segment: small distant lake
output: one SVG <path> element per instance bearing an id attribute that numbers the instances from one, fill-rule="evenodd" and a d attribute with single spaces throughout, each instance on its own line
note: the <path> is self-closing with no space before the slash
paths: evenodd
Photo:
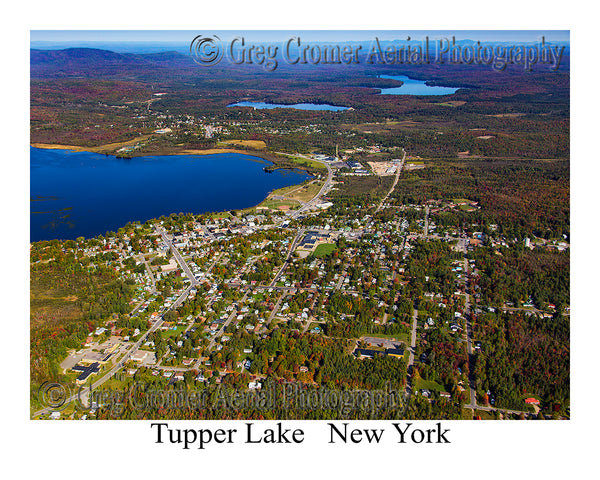
<path id="1" fill-rule="evenodd" d="M 428 86 L 425 81 L 412 79 L 404 75 L 400 76 L 378 75 L 379 78 L 398 80 L 405 82 L 400 87 L 386 88 L 381 88 L 381 94 L 386 95 L 446 95 L 453 94 L 460 88 L 436 86 Z"/>
<path id="2" fill-rule="evenodd" d="M 260 102 L 255 102 L 243 101 L 228 105 L 228 107 L 252 107 L 256 109 L 266 109 L 285 108 L 302 110 L 325 111 L 341 111 L 348 110 L 350 107 L 337 106 L 325 104 L 302 103 L 289 105 L 281 104 L 276 104 Z"/>
<path id="3" fill-rule="evenodd" d="M 273 164 L 258 157 L 234 153 L 199 155 L 150 156 L 125 159 L 94 153 L 63 150 L 38 149 L 31 147 L 30 152 L 30 241 L 58 239 L 74 239 L 80 236 L 88 238 L 116 230 L 131 221 L 142 221 L 181 212 L 202 213 L 247 208 L 258 204 L 274 189 L 301 183 L 310 176 L 301 170 L 278 169 L 271 173 L 264 172 L 264 167 Z"/>

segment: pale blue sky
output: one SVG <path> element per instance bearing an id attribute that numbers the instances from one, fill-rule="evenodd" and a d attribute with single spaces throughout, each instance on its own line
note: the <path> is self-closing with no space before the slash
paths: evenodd
<path id="1" fill-rule="evenodd" d="M 511 31 L 495 30 L 491 31 L 481 30 L 431 30 L 401 31 L 379 30 L 358 30 L 352 31 L 336 30 L 330 31 L 320 30 L 304 31 L 300 30 L 274 31 L 239 30 L 233 31 L 206 30 L 198 31 L 178 31 L 160 30 L 156 31 L 138 30 L 125 31 L 125 30 L 109 31 L 89 30 L 85 31 L 77 30 L 59 31 L 40 30 L 31 32 L 30 38 L 31 42 L 47 41 L 52 42 L 153 42 L 162 43 L 166 42 L 189 43 L 191 39 L 200 34 L 211 35 L 217 35 L 223 40 L 228 40 L 242 33 L 248 40 L 261 42 L 282 41 L 292 36 L 301 35 L 305 41 L 366 41 L 373 40 L 376 35 L 381 40 L 406 40 L 407 34 L 416 40 L 426 37 L 435 38 L 456 36 L 457 40 L 464 39 L 487 41 L 536 42 L 544 35 L 547 40 L 556 42 L 563 41 L 569 41 L 569 31 L 559 30 L 515 30 Z"/>

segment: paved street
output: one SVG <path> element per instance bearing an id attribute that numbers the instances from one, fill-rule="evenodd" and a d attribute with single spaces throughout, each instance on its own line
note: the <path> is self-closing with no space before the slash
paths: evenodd
<path id="1" fill-rule="evenodd" d="M 410 395 L 411 395 L 413 386 L 412 383 L 414 364 L 414 355 L 416 350 L 417 328 L 418 310 L 414 309 L 413 311 L 411 337 L 411 341 L 409 349 L 409 360 L 407 366 L 407 372 L 406 395 L 406 401 L 408 402 Z"/>
<path id="2" fill-rule="evenodd" d="M 292 256 L 297 246 L 301 240 L 305 233 L 305 229 L 300 229 L 294 238 L 290 246 L 288 253 L 284 262 L 282 266 L 271 282 L 269 287 L 273 288 L 289 264 Z"/>
<path id="3" fill-rule="evenodd" d="M 476 358 L 473 352 L 472 343 L 472 338 L 473 334 L 472 329 L 472 322 L 470 308 L 470 300 L 468 279 L 469 277 L 469 264 L 467 256 L 467 248 L 468 242 L 466 238 L 463 243 L 464 255 L 463 262 L 463 266 L 465 286 L 465 310 L 464 314 L 466 321 L 467 350 L 469 362 L 469 395 L 470 401 L 467 407 L 473 409 L 478 408 L 476 402 L 476 395 L 475 366 Z"/>
<path id="4" fill-rule="evenodd" d="M 163 229 L 158 229 L 161 236 L 163 240 L 169 247 L 174 257 L 185 274 L 190 281 L 191 281 L 192 285 L 196 285 L 200 283 L 195 277 L 193 273 L 178 250 L 173 243 L 169 237 Z"/>
<path id="5" fill-rule="evenodd" d="M 390 189 L 386 195 L 381 201 L 375 212 L 376 214 L 381 209 L 387 199 L 391 194 L 395 188 L 399 179 L 402 169 L 403 168 L 406 156 L 406 152 L 403 148 L 403 156 L 401 162 L 398 166 L 396 170 L 396 173 L 394 181 Z"/>

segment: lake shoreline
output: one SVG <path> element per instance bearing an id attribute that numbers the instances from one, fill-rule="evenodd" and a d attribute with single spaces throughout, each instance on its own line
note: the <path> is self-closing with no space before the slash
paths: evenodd
<path id="1" fill-rule="evenodd" d="M 379 95 L 385 95 L 430 96 L 447 96 L 455 94 L 462 87 L 455 87 L 438 85 L 437 82 L 430 80 L 422 80 L 404 75 L 378 75 L 378 78 L 392 80 L 402 83 L 398 87 L 380 88 Z"/>
<path id="2" fill-rule="evenodd" d="M 84 152 L 101 154 L 121 158 L 130 158 L 158 156 L 193 155 L 212 155 L 229 153 L 233 153 L 256 157 L 269 162 L 273 164 L 270 169 L 271 172 L 279 169 L 296 169 L 304 171 L 312 175 L 319 172 L 317 168 L 298 162 L 291 161 L 289 156 L 293 156 L 293 154 L 284 155 L 257 149 L 229 148 L 194 149 L 183 146 L 177 147 L 164 147 L 160 148 L 155 151 L 145 151 L 141 150 L 137 151 L 129 152 L 125 155 L 120 155 L 115 151 L 108 151 L 107 146 L 112 144 L 88 147 L 69 145 L 38 143 L 30 143 L 30 147 L 51 150 L 71 150 L 78 153 Z"/>
<path id="3" fill-rule="evenodd" d="M 227 108 L 235 108 L 233 107 L 260 109 L 258 110 L 266 109 L 268 110 L 281 108 L 286 109 L 293 109 L 305 111 L 324 111 L 336 113 L 351 110 L 354 108 L 345 106 L 326 104 L 328 103 L 311 103 L 307 102 L 293 103 L 272 103 L 261 101 L 240 101 L 238 102 L 227 105 Z"/>
<path id="4" fill-rule="evenodd" d="M 169 183 L 164 184 L 158 191 L 142 187 L 133 196 L 140 200 L 130 203 L 126 193 L 131 190 L 131 175 L 128 181 L 115 175 L 114 167 L 130 169 L 133 164 L 115 156 L 88 151 L 83 149 L 70 152 L 68 146 L 57 148 L 46 144 L 44 148 L 31 144 L 32 152 L 54 151 L 50 158 L 55 158 L 54 165 L 61 169 L 60 174 L 55 178 L 66 190 L 49 190 L 44 186 L 51 185 L 49 177 L 32 174 L 32 178 L 37 184 L 38 190 L 32 187 L 32 193 L 41 198 L 54 200 L 55 205 L 38 208 L 40 216 L 30 207 L 32 225 L 30 242 L 80 237 L 91 238 L 134 221 L 144 221 L 177 212 L 187 212 L 195 215 L 207 213 L 214 214 L 236 211 L 259 210 L 276 190 L 287 187 L 297 187 L 314 177 L 299 164 L 289 161 L 290 165 L 281 167 L 289 172 L 276 175 L 273 182 L 268 175 L 259 182 L 267 188 L 261 192 L 255 188 L 248 188 L 244 182 L 250 172 L 261 172 L 259 176 L 266 175 L 265 163 L 272 163 L 267 159 L 252 155 L 251 150 L 215 149 L 207 150 L 182 149 L 176 154 L 160 155 L 145 153 L 136 156 L 138 166 L 147 165 L 140 173 L 146 182 L 166 178 L 173 168 L 181 169 L 183 184 L 179 184 L 165 195 L 163 191 Z M 129 205 L 125 210 L 112 204 L 112 210 L 96 210 L 96 206 L 104 203 L 102 194 L 94 193 L 97 188 L 88 188 L 83 194 L 78 186 L 81 182 L 80 177 L 75 176 L 73 181 L 68 181 L 63 178 L 70 164 L 78 167 L 70 173 L 77 174 L 83 164 L 74 156 L 93 155 L 100 171 L 91 163 L 82 167 L 88 171 L 94 170 L 92 178 L 103 178 L 103 183 L 97 183 L 102 191 L 110 185 L 110 198 L 118 197 L 121 205 Z M 180 165 L 176 159 L 201 155 L 207 158 L 209 171 L 204 169 L 205 162 L 191 160 Z M 240 159 L 246 164 L 260 164 L 256 167 L 241 167 L 249 173 L 231 179 L 231 173 L 241 168 Z M 191 192 L 191 196 L 177 200 L 181 191 Z M 227 158 L 218 159 L 217 155 L 225 155 L 236 162 L 230 165 Z M 148 162 L 142 157 L 160 157 L 164 158 Z M 149 171 L 161 171 L 150 180 L 148 176 Z M 48 235 L 41 232 L 49 227 L 56 232 Z M 197 194 L 213 188 L 212 192 L 206 196 Z M 199 184 L 197 179 L 202 177 L 212 179 Z M 64 207 L 73 207 L 73 195 L 77 198 L 76 209 Z M 35 161 L 35 168 L 48 168 Z M 99 213 L 105 217 L 101 220 L 93 220 Z M 240 184 L 231 191 L 231 182 Z M 70 232 L 71 227 L 81 231 L 75 233 Z M 143 208 L 130 208 L 141 203 Z M 164 205 L 169 211 L 160 212 Z M 93 201 L 89 201 L 90 194 L 95 196 Z M 289 180 L 282 180 L 279 175 L 283 175 Z M 223 202 L 216 201 L 221 197 L 227 201 Z M 68 206 L 66 199 L 71 196 Z M 116 178 L 118 185 L 114 186 Z"/>
<path id="5" fill-rule="evenodd" d="M 93 147 L 87 147 L 71 145 L 50 144 L 42 143 L 30 143 L 30 147 L 43 149 L 56 150 L 72 150 L 76 152 L 86 152 L 110 155 L 121 158 L 130 158 L 144 156 L 190 155 L 206 155 L 224 153 L 236 153 L 249 155 L 251 151 L 254 157 L 260 150 L 231 149 L 227 148 L 197 149 L 182 148 L 174 150 L 177 147 L 168 148 L 164 148 L 157 151 L 149 152 L 138 151 L 130 152 L 126 155 L 118 155 L 117 152 L 106 152 L 106 145 L 102 145 Z"/>

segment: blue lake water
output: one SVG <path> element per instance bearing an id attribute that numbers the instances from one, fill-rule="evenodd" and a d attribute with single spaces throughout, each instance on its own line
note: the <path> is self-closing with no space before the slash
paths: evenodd
<path id="1" fill-rule="evenodd" d="M 350 107 L 337 106 L 325 104 L 302 103 L 289 105 L 281 104 L 275 104 L 260 102 L 255 102 L 243 101 L 228 105 L 228 107 L 252 107 L 256 109 L 264 109 L 287 108 L 302 110 L 327 111 L 341 111 L 348 110 Z"/>
<path id="2" fill-rule="evenodd" d="M 183 155 L 140 157 L 124 159 L 94 153 L 30 148 L 30 221 L 30 241 L 57 239 L 74 239 L 80 236 L 88 238 L 116 230 L 131 221 L 144 221 L 173 213 L 199 213 L 246 208 L 258 204 L 274 189 L 301 183 L 310 176 L 303 171 L 279 169 L 267 174 L 263 169 L 272 163 L 259 158 L 243 154 L 229 153 L 209 155 Z"/>
<path id="3" fill-rule="evenodd" d="M 381 94 L 388 95 L 447 95 L 455 93 L 459 88 L 436 86 L 428 86 L 424 81 L 412 79 L 404 75 L 400 76 L 379 75 L 379 78 L 399 80 L 405 83 L 399 87 L 387 88 L 381 88 Z"/>

